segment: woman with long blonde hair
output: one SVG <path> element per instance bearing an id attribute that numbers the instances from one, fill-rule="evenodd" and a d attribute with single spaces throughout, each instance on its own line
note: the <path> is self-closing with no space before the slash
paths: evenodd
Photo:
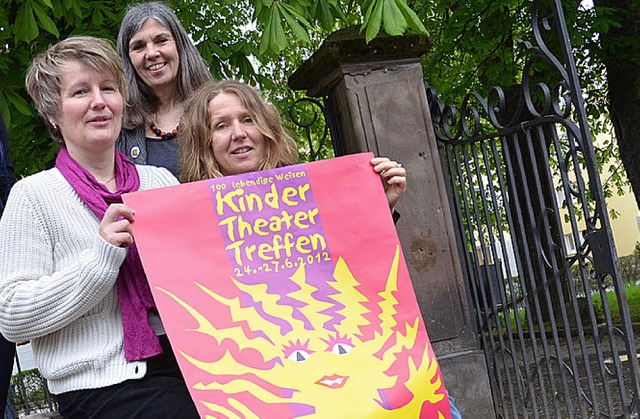
<path id="1" fill-rule="evenodd" d="M 182 183 L 275 168 L 298 163 L 298 153 L 296 143 L 286 131 L 275 108 L 266 102 L 255 88 L 237 80 L 209 81 L 200 87 L 186 103 L 181 136 L 182 140 L 180 151 L 181 160 L 180 179 Z M 372 160 L 373 169 L 382 179 L 391 210 L 406 190 L 406 171 L 400 164 L 385 157 L 379 157 Z"/>

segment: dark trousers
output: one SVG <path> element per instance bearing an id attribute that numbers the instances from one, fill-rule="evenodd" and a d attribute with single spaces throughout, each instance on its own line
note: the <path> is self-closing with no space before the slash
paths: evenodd
<path id="1" fill-rule="evenodd" d="M 153 419 L 160 418 L 199 418 L 196 408 L 190 397 L 187 386 L 178 368 L 177 362 L 166 337 L 161 337 L 164 353 L 148 360 L 147 373 L 141 380 L 130 380 L 104 388 L 81 390 L 62 393 L 56 396 L 59 403 L 59 410 L 63 417 L 72 419 L 107 418 Z"/>
<path id="2" fill-rule="evenodd" d="M 10 379 L 12 374 L 16 349 L 15 343 L 9 342 L 0 334 L 0 417 L 4 417 L 7 399 L 9 391 Z"/>

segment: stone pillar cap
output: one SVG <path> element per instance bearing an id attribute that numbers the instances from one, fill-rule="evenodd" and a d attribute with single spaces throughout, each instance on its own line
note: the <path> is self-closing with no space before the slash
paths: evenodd
<path id="1" fill-rule="evenodd" d="M 376 61 L 387 61 L 413 59 L 417 59 L 430 50 L 433 44 L 433 38 L 425 35 L 415 34 L 409 34 L 401 36 L 390 36 L 383 33 L 367 44 L 364 35 L 360 33 L 359 28 L 355 26 L 351 26 L 332 33 L 327 37 L 319 49 L 294 72 L 288 79 L 288 84 L 291 89 L 296 90 L 310 89 L 317 84 L 325 77 L 339 64 L 346 63 L 362 63 Z"/>

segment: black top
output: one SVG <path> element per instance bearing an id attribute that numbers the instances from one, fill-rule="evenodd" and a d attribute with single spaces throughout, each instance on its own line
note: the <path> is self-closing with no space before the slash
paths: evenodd
<path id="1" fill-rule="evenodd" d="M 146 164 L 158 167 L 163 167 L 170 171 L 174 176 L 178 177 L 179 161 L 176 139 L 166 139 L 146 138 L 146 145 L 147 157 Z"/>
<path id="2" fill-rule="evenodd" d="M 9 145 L 9 138 L 8 131 L 1 112 L 0 110 L 0 216 L 2 213 L 11 188 L 16 181 L 16 179 L 10 152 Z"/>

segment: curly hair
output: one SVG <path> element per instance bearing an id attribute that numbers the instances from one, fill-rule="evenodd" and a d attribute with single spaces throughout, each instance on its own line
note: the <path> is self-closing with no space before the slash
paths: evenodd
<path id="1" fill-rule="evenodd" d="M 130 85 L 130 102 L 125 113 L 124 127 L 130 129 L 145 123 L 156 110 L 159 104 L 159 100 L 153 92 L 143 81 L 137 73 L 129 55 L 129 44 L 131 40 L 148 19 L 153 19 L 170 31 L 175 41 L 179 60 L 179 68 L 177 76 L 178 93 L 182 101 L 188 98 L 203 82 L 213 79 L 203 59 L 191 41 L 186 31 L 171 8 L 162 2 L 146 2 L 132 5 L 128 7 L 121 24 L 117 39 L 117 50 L 122 60 L 124 71 Z"/>
<path id="2" fill-rule="evenodd" d="M 211 81 L 204 84 L 187 100 L 182 121 L 181 134 L 180 156 L 181 160 L 180 179 L 183 183 L 224 176 L 215 157 L 211 143 L 213 128 L 210 124 L 209 102 L 219 95 L 224 93 L 237 95 L 251 115 L 257 128 L 264 136 L 267 141 L 267 153 L 258 170 L 270 169 L 294 164 L 298 162 L 298 152 L 296 143 L 283 126 L 279 115 L 275 108 L 266 102 L 256 89 L 242 82 L 234 80 L 225 80 L 221 81 Z"/>
<path id="3" fill-rule="evenodd" d="M 36 109 L 43 119 L 54 141 L 61 147 L 65 146 L 61 132 L 50 120 L 58 118 L 59 106 L 61 102 L 61 94 L 60 90 L 65 64 L 74 61 L 80 62 L 98 72 L 110 74 L 116 83 L 126 104 L 128 96 L 128 83 L 123 72 L 121 60 L 115 50 L 114 46 L 109 40 L 88 36 L 71 36 L 49 47 L 46 51 L 37 55 L 33 60 L 26 73 L 25 82 L 26 88 L 34 103 Z"/>

